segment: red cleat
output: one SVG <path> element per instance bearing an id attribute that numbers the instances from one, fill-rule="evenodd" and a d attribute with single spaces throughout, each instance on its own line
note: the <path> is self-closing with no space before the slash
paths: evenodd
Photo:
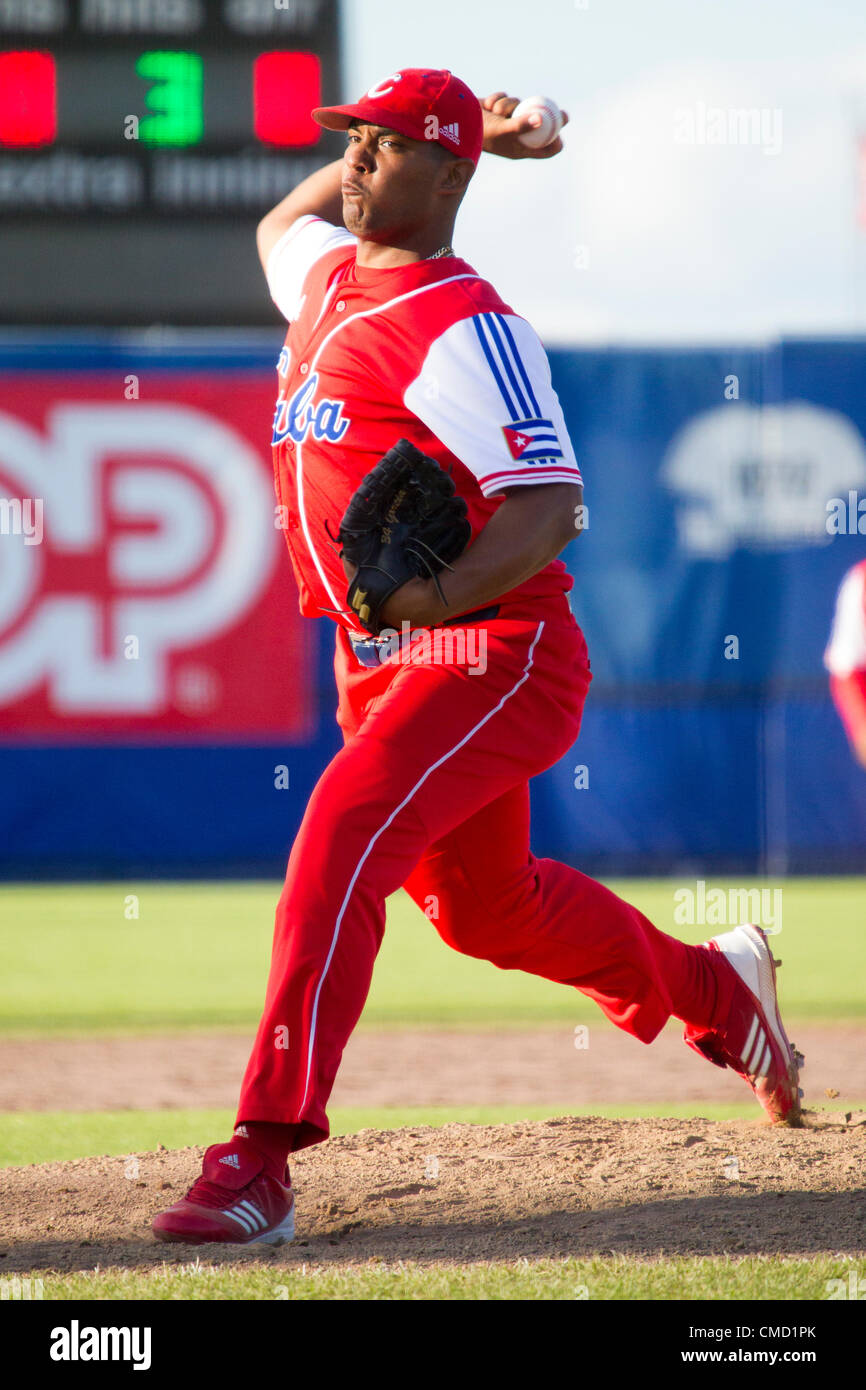
<path id="1" fill-rule="evenodd" d="M 215 1242 L 237 1244 L 261 1243 L 278 1247 L 294 1237 L 294 1196 L 287 1167 L 285 1184 L 263 1172 L 264 1160 L 249 1142 L 237 1136 L 231 1142 L 210 1146 L 205 1153 L 201 1177 L 191 1187 L 184 1198 L 154 1219 L 152 1228 L 157 1240 L 195 1244 Z"/>
<path id="2" fill-rule="evenodd" d="M 779 1013 L 775 967 L 781 963 L 773 960 L 765 934 L 760 928 L 748 924 L 703 943 L 705 948 L 719 953 L 737 980 L 729 1015 L 724 1025 L 709 1030 L 686 1024 L 684 1038 L 691 1047 L 719 1067 L 730 1067 L 745 1078 L 772 1122 L 801 1126 L 799 1069 L 805 1061 L 787 1038 Z"/>

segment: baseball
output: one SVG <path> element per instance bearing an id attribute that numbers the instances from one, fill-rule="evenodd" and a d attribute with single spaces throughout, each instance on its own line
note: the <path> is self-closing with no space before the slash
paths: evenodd
<path id="1" fill-rule="evenodd" d="M 539 95 L 526 98 L 520 102 L 512 113 L 511 120 L 518 120 L 531 114 L 541 116 L 541 122 L 539 126 L 523 132 L 519 135 L 520 142 L 529 148 L 540 148 L 546 146 L 555 140 L 562 126 L 562 114 L 558 106 L 552 99 Z"/>

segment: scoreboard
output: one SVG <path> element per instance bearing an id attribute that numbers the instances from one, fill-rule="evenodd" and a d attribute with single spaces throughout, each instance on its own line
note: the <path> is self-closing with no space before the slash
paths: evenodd
<path id="1" fill-rule="evenodd" d="M 0 323 L 46 325 L 254 324 L 275 322 L 255 254 L 254 229 L 259 217 L 313 170 L 339 156 L 344 143 L 312 122 L 310 109 L 340 100 L 337 0 L 0 0 Z"/>

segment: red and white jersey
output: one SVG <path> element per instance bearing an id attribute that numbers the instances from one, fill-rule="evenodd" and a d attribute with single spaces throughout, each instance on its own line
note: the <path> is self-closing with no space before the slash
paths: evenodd
<path id="1" fill-rule="evenodd" d="M 306 215 L 289 227 L 267 258 L 267 281 L 273 299 L 290 324 L 278 362 L 278 390 L 272 439 L 276 491 L 304 615 L 339 614 L 346 627 L 357 629 L 352 615 L 345 615 L 346 578 L 328 530 L 336 537 L 344 510 L 362 479 L 402 436 L 452 472 L 457 492 L 465 499 L 474 537 L 497 509 L 503 488 L 529 484 L 582 481 L 543 347 L 531 326 L 503 303 L 492 286 L 459 257 L 444 257 L 390 269 L 372 269 L 356 265 L 356 240 L 346 230 Z M 562 561 L 556 560 L 503 598 L 518 599 L 569 591 L 573 583 Z"/>
<path id="2" fill-rule="evenodd" d="M 866 672 L 866 559 L 852 567 L 844 576 L 838 592 L 831 636 L 824 655 L 825 666 L 832 675 L 839 678 L 845 678 L 856 672 Z"/>

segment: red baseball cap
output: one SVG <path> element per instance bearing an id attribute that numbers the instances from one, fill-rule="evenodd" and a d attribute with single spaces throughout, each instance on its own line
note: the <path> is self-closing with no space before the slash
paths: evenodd
<path id="1" fill-rule="evenodd" d="M 314 109 L 311 114 L 316 122 L 329 130 L 347 130 L 352 120 L 356 120 L 394 130 L 414 140 L 432 140 L 459 157 L 468 158 L 476 165 L 482 151 L 483 135 L 483 116 L 480 102 L 467 85 L 447 70 L 410 69 L 396 72 L 374 86 L 355 104 Z"/>

